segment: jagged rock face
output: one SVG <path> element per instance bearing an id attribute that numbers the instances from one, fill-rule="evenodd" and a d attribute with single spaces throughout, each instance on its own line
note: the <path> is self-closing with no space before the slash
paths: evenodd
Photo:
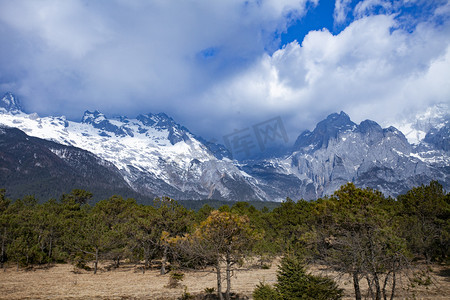
<path id="1" fill-rule="evenodd" d="M 328 142 L 333 138 L 336 138 L 339 133 L 354 129 L 356 125 L 350 119 L 348 115 L 343 112 L 339 114 L 333 114 L 329 115 L 326 119 L 318 123 L 316 127 L 313 132 L 307 130 L 302 133 L 297 139 L 294 145 L 294 150 L 300 150 L 304 151 L 311 152 L 315 151 L 325 146 L 328 146 Z"/>
<path id="2" fill-rule="evenodd" d="M 10 112 L 15 113 L 13 112 L 18 112 L 22 111 L 22 107 L 18 98 L 11 93 L 9 92 L 7 93 L 5 93 L 0 102 L 0 109 L 4 109 L 6 112 Z"/>
<path id="3" fill-rule="evenodd" d="M 208 141 L 199 136 L 195 136 L 195 138 L 203 144 L 216 158 L 220 160 L 224 158 L 232 159 L 231 158 L 232 156 L 229 150 L 223 145 Z"/>
<path id="4" fill-rule="evenodd" d="M 450 151 L 450 122 L 447 120 L 444 125 L 440 128 L 431 128 L 429 132 L 426 135 L 423 141 L 432 145 L 436 148 L 436 149 L 441 150 L 448 152 Z"/>
<path id="5" fill-rule="evenodd" d="M 350 181 L 362 187 L 376 188 L 386 194 L 395 196 L 415 186 L 437 179 L 446 189 L 450 189 L 449 116 L 443 105 L 437 110 L 426 110 L 426 116 L 404 127 L 417 131 L 409 131 L 408 139 L 413 135 L 415 143 L 411 144 L 402 132 L 393 127 L 383 128 L 374 121 L 366 120 L 357 125 L 344 112 L 332 114 L 318 124 L 313 131 L 304 131 L 297 139 L 291 152 L 268 159 L 240 162 L 230 159 L 230 153 L 224 146 L 207 141 L 194 135 L 164 113 L 140 115 L 133 119 L 125 117 L 108 118 L 99 111 L 86 111 L 80 123 L 68 121 L 63 117 L 49 117 L 41 118 L 35 114 L 25 114 L 19 110 L 20 106 L 15 97 L 8 94 L 2 98 L 0 109 L 1 123 L 18 128 L 30 135 L 87 150 L 115 166 L 127 184 L 140 194 L 149 195 L 168 196 L 178 199 L 269 200 L 281 201 L 287 197 L 295 199 L 314 199 L 332 193 L 342 185 Z"/>
<path id="6" fill-rule="evenodd" d="M 91 152 L 116 166 L 128 184 L 136 191 L 145 195 L 169 196 L 178 199 L 200 199 L 211 198 L 229 200 L 264 200 L 269 199 L 258 187 L 253 178 L 241 171 L 235 163 L 226 157 L 225 147 L 211 143 L 206 145 L 201 142 L 184 127 L 178 124 L 165 114 L 154 114 L 140 115 L 136 118 L 118 117 L 109 119 L 103 114 L 97 111 L 92 112 L 86 111 L 80 123 L 67 121 L 64 117 L 51 117 L 39 118 L 38 116 L 21 113 L 16 115 L 6 114 L 2 115 L 2 122 L 10 126 L 14 126 L 25 131 L 30 135 L 42 137 L 66 145 L 76 146 Z"/>
<path id="7" fill-rule="evenodd" d="M 287 176 L 293 174 L 298 178 L 298 182 L 292 181 L 299 186 L 291 188 L 293 195 L 298 198 L 313 199 L 332 193 L 345 183 L 352 182 L 362 187 L 376 188 L 386 194 L 395 196 L 406 191 L 412 187 L 428 182 L 434 179 L 440 181 L 446 188 L 450 187 L 450 183 L 448 166 L 450 161 L 448 150 L 448 122 L 438 130 L 432 129 L 424 140 L 429 143 L 420 147 L 413 147 L 399 130 L 393 127 L 382 129 L 375 121 L 366 120 L 357 125 L 344 113 L 332 114 L 318 124 L 312 132 L 306 131 L 301 134 L 294 145 L 294 152 L 289 157 L 272 161 L 272 168 L 265 167 L 260 164 L 246 169 L 248 173 L 268 183 L 278 176 Z M 282 190 L 289 190 L 289 187 L 282 187 Z"/>
<path id="8" fill-rule="evenodd" d="M 404 133 L 410 143 L 416 146 L 421 144 L 426 136 L 429 132 L 434 130 L 438 130 L 447 124 L 450 119 L 450 105 L 445 103 L 440 103 L 426 109 L 422 112 L 418 114 L 413 118 L 408 119 L 396 122 L 398 123 L 393 125 Z"/>
<path id="9" fill-rule="evenodd" d="M 364 122 L 361 126 L 357 126 L 349 130 L 338 132 L 335 137 L 331 137 L 328 141 L 328 145 L 316 150 L 312 153 L 306 153 L 303 148 L 293 155 L 295 159 L 292 165 L 297 168 L 299 173 L 305 174 L 315 183 L 317 190 L 317 196 L 321 196 L 321 194 L 329 194 L 347 182 L 354 181 L 376 168 L 392 170 L 397 170 L 402 163 L 402 156 L 409 156 L 411 149 L 404 136 L 393 128 L 381 129 L 378 124 L 370 122 Z M 376 177 L 384 180 L 393 181 L 393 174 L 388 172 L 382 174 L 379 172 L 369 177 Z"/>

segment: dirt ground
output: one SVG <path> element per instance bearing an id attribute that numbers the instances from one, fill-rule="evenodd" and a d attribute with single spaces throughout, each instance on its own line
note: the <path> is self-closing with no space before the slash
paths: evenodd
<path id="1" fill-rule="evenodd" d="M 59 264 L 51 267 L 29 270 L 21 270 L 17 271 L 15 267 L 8 267 L 0 271 L 0 299 L 178 299 L 185 291 L 185 287 L 173 288 L 168 288 L 169 275 L 160 275 L 158 270 L 150 270 L 144 274 L 133 265 L 125 265 L 112 271 L 100 270 L 95 276 L 92 272 L 76 269 L 71 264 Z M 398 298 L 405 299 L 450 299 L 450 283 L 449 270 L 439 266 L 434 266 L 432 284 L 427 287 L 417 287 L 413 290 L 399 290 Z M 252 292 L 257 284 L 263 281 L 270 284 L 275 283 L 277 266 L 273 263 L 271 269 L 243 269 L 235 272 L 232 281 L 232 290 L 240 294 L 246 295 L 251 299 Z M 187 293 L 194 294 L 204 292 L 206 288 L 216 287 L 215 274 L 209 270 L 203 271 L 186 271 L 184 280 L 180 283 L 187 288 Z M 353 299 L 351 279 L 343 277 L 339 278 L 335 277 L 341 287 L 345 289 L 345 299 Z M 314 267 L 311 272 L 316 273 L 321 272 L 319 267 Z"/>

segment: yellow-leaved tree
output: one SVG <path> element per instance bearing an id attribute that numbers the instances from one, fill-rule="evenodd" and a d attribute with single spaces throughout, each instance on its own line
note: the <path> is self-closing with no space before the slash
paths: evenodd
<path id="1" fill-rule="evenodd" d="M 262 237 L 262 233 L 254 229 L 251 225 L 248 217 L 228 212 L 220 212 L 216 210 L 211 212 L 207 219 L 197 226 L 192 234 L 180 237 L 170 239 L 170 243 L 185 255 L 200 258 L 204 261 L 213 264 L 217 277 L 217 290 L 219 299 L 223 299 L 222 288 L 222 268 L 225 267 L 226 277 L 226 287 L 225 298 L 230 300 L 231 282 L 231 278 L 234 264 L 242 262 L 243 258 L 250 253 L 256 241 Z"/>

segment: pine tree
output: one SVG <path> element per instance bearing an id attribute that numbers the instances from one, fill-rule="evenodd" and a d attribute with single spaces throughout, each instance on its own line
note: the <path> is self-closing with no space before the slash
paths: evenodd
<path id="1" fill-rule="evenodd" d="M 277 275 L 277 283 L 275 287 L 278 292 L 281 296 L 281 299 L 313 299 L 317 300 L 324 299 L 340 299 L 342 296 L 342 290 L 338 288 L 335 282 L 329 278 L 307 274 L 305 268 L 302 258 L 294 254 L 288 254 L 282 258 Z"/>
<path id="2" fill-rule="evenodd" d="M 266 283 L 260 282 L 256 287 L 252 294 L 254 300 L 280 300 L 282 299 L 280 294 L 270 285 Z"/>

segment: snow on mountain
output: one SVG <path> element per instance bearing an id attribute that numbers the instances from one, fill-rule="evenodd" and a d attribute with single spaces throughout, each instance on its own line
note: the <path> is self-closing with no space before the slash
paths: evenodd
<path id="1" fill-rule="evenodd" d="M 32 194 L 41 199 L 59 198 L 63 193 L 68 193 L 75 188 L 80 188 L 88 190 L 94 193 L 94 199 L 97 200 L 117 194 L 125 195 L 143 200 L 152 197 L 144 197 L 130 188 L 117 168 L 112 164 L 85 150 L 26 135 L 23 131 L 16 128 L 0 125 L 0 185 L 5 188 L 9 196 L 14 199 L 20 198 Z"/>
<path id="2" fill-rule="evenodd" d="M 0 111 L 13 113 L 22 111 L 22 108 L 19 100 L 12 93 L 8 92 L 3 97 L 0 102 Z"/>
<path id="3" fill-rule="evenodd" d="M 413 120 L 403 120 L 393 125 L 401 131 L 402 131 L 408 140 L 411 144 L 418 145 L 424 139 L 428 132 L 432 129 L 441 129 L 450 118 L 450 109 L 449 104 L 444 103 L 440 103 L 428 108 L 423 112 L 416 115 Z"/>
<path id="4" fill-rule="evenodd" d="M 40 117 L 36 114 L 28 114 L 17 111 L 14 115 L 4 110 L 1 113 L 1 123 L 13 127 L 19 128 L 29 135 L 84 149 L 114 164 L 122 173 L 127 182 L 137 191 L 146 194 L 166 195 L 180 199 L 193 199 L 210 198 L 234 200 L 265 200 L 266 196 L 256 185 L 252 178 L 236 167 L 232 161 L 227 158 L 217 159 L 211 151 L 191 134 L 186 128 L 179 125 L 171 118 L 164 114 L 154 114 L 140 115 L 133 119 L 125 117 L 118 117 L 109 119 L 103 114 L 97 111 L 92 112 L 86 111 L 80 123 L 69 121 L 64 117 Z"/>
<path id="5" fill-rule="evenodd" d="M 395 196 L 405 192 L 414 186 L 426 183 L 432 180 L 439 180 L 446 188 L 450 188 L 450 176 L 448 167 L 450 163 L 450 156 L 448 150 L 438 146 L 445 144 L 449 136 L 448 127 L 444 126 L 439 129 L 433 128 L 429 130 L 437 130 L 434 139 L 434 144 L 428 143 L 423 143 L 418 146 L 411 145 L 401 131 L 392 126 L 384 129 L 374 121 L 366 120 L 357 125 L 350 120 L 349 116 L 342 112 L 338 114 L 331 114 L 324 120 L 318 123 L 313 131 L 305 131 L 300 135 L 295 143 L 293 153 L 287 157 L 269 160 L 245 166 L 244 170 L 265 185 L 261 188 L 271 196 L 280 195 L 284 191 L 289 191 L 290 197 L 312 199 L 331 194 L 342 185 L 353 181 L 357 186 L 374 188 L 388 195 Z"/>
<path id="6" fill-rule="evenodd" d="M 332 193 L 342 185 L 350 181 L 359 186 L 378 189 L 387 195 L 395 196 L 421 184 L 426 184 L 432 180 L 438 180 L 446 189 L 450 188 L 449 167 L 450 163 L 449 142 L 450 130 L 448 106 L 442 105 L 431 108 L 412 122 L 404 123 L 404 128 L 409 128 L 405 135 L 394 127 L 383 128 L 374 121 L 367 120 L 356 125 L 345 112 L 332 114 L 318 123 L 313 131 L 306 130 L 299 135 L 291 152 L 268 159 L 239 162 L 231 159 L 228 151 L 222 146 L 209 142 L 197 137 L 164 113 L 140 115 L 135 118 L 119 117 L 109 118 L 98 111 L 86 111 L 80 122 L 67 121 L 65 117 L 40 117 L 36 114 L 26 114 L 20 110 L 20 104 L 14 96 L 7 94 L 0 102 L 0 123 L 21 129 L 29 135 L 84 149 L 115 165 L 129 185 L 139 194 L 168 196 L 178 199 L 203 199 L 208 198 L 234 200 L 270 200 L 281 201 L 287 197 L 295 199 L 315 199 Z"/>

